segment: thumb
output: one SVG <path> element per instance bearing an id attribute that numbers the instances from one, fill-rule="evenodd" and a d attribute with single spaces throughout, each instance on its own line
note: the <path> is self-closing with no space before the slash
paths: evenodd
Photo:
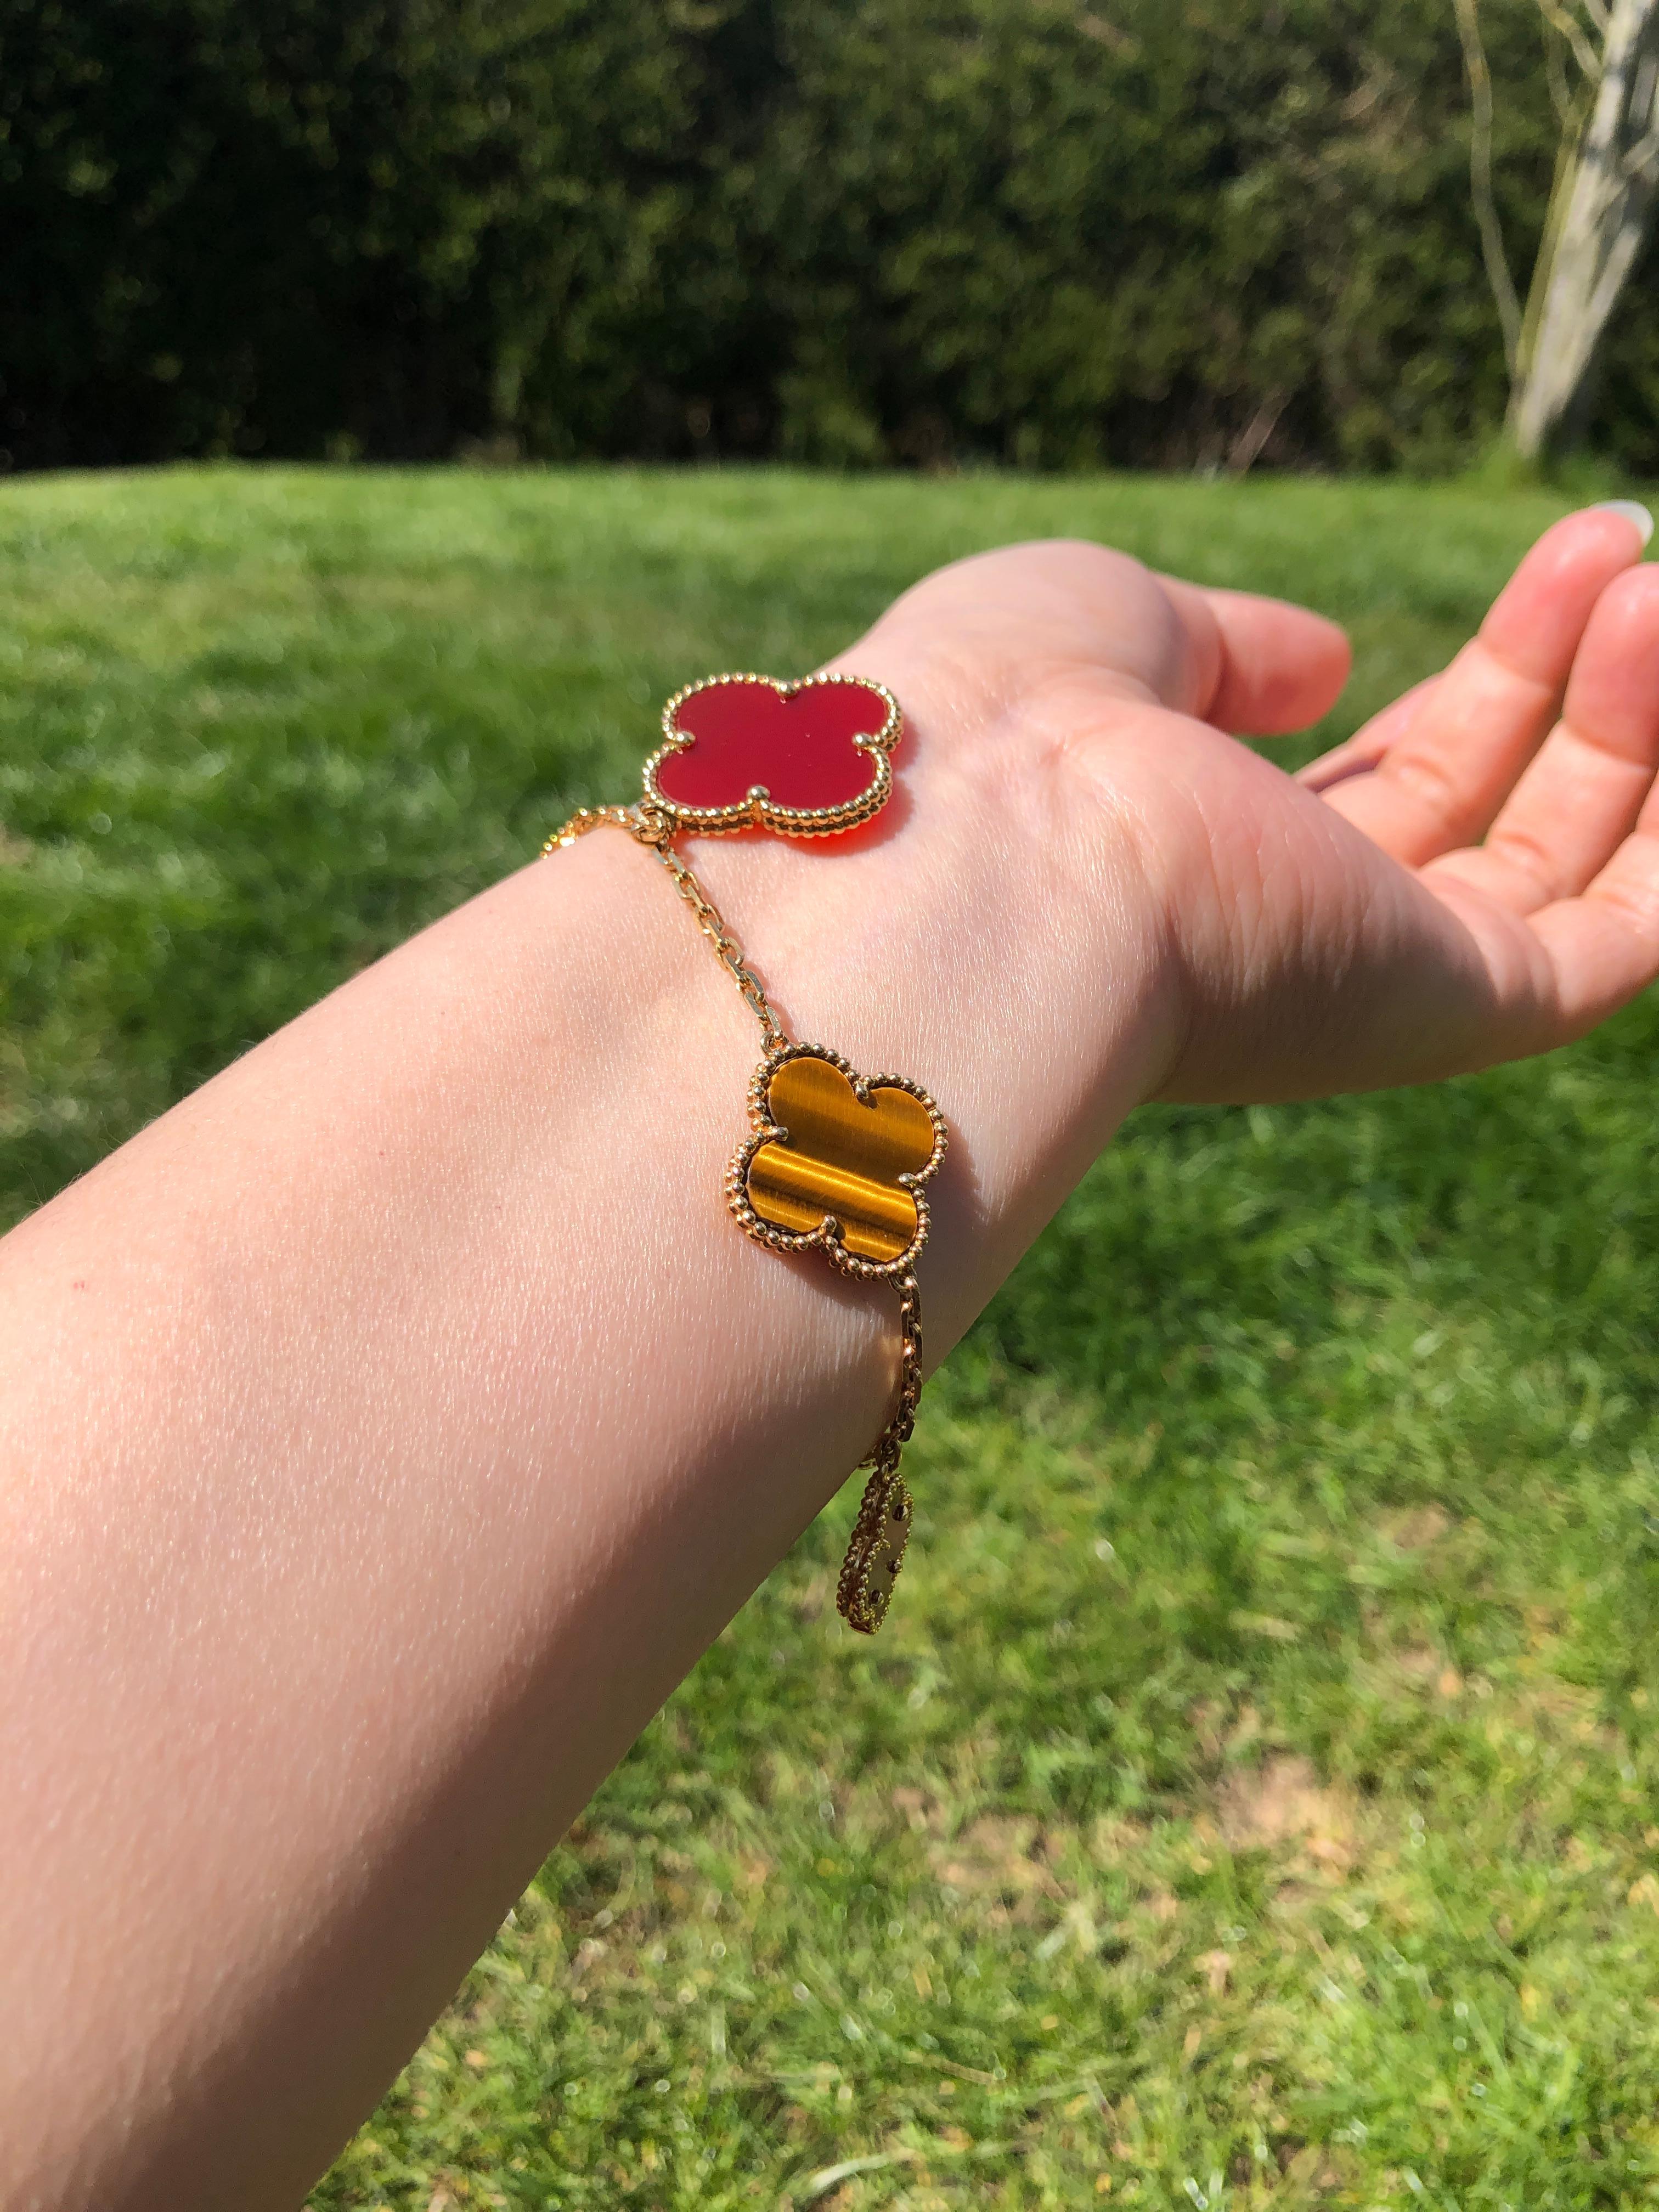
<path id="1" fill-rule="evenodd" d="M 1347 635 L 1338 625 L 1304 607 L 1274 599 L 1192 585 L 1174 577 L 1160 580 L 1188 633 L 1194 697 L 1167 701 L 1233 734 L 1269 737 L 1302 730 L 1329 711 L 1345 686 L 1352 659 Z"/>

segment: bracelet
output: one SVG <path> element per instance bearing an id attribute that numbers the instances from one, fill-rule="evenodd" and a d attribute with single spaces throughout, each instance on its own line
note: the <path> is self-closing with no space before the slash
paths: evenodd
<path id="1" fill-rule="evenodd" d="M 929 1231 L 925 1184 L 939 1169 L 948 1140 L 944 1119 L 929 1094 L 902 1076 L 863 1077 L 836 1052 L 791 1041 L 722 916 L 672 842 L 683 832 L 723 835 L 754 829 L 801 839 L 837 835 L 873 817 L 892 790 L 891 754 L 902 738 L 902 712 L 890 690 L 871 679 L 830 674 L 790 684 L 749 673 L 719 675 L 686 686 L 669 699 L 662 715 L 663 742 L 645 763 L 641 801 L 580 809 L 544 845 L 548 855 L 601 826 L 622 829 L 657 856 L 760 1024 L 764 1051 L 748 1091 L 749 1133 L 733 1152 L 724 1182 L 727 1208 L 747 1235 L 775 1253 L 819 1251 L 844 1274 L 894 1284 L 899 1297 L 900 1370 L 896 1407 L 860 1467 L 872 1469 L 837 1583 L 837 1610 L 855 1631 L 873 1634 L 885 1616 L 907 1548 L 914 1505 L 898 1471 L 922 1389 L 921 1300 L 914 1265 Z"/>

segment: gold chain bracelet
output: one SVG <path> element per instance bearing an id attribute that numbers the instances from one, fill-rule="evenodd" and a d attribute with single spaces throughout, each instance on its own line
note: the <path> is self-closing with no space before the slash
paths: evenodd
<path id="1" fill-rule="evenodd" d="M 728 835 L 751 827 L 798 838 L 832 836 L 872 818 L 891 791 L 890 755 L 902 736 L 902 714 L 890 692 L 869 679 L 830 675 L 790 684 L 747 673 L 710 678 L 676 693 L 663 711 L 663 743 L 646 763 L 641 802 L 580 809 L 544 845 L 549 855 L 600 826 L 618 828 L 656 854 L 761 1027 L 764 1054 L 749 1088 L 750 1133 L 732 1153 L 724 1187 L 728 1208 L 749 1237 L 781 1254 L 818 1249 L 843 1273 L 894 1283 L 900 1301 L 900 1375 L 896 1410 L 860 1466 L 872 1469 L 837 1583 L 837 1609 L 854 1629 L 872 1634 L 885 1616 L 908 1540 L 914 1504 L 898 1468 L 913 1430 L 922 1382 L 921 1298 L 914 1266 L 929 1231 L 925 1185 L 940 1165 L 948 1139 L 944 1118 L 929 1094 L 902 1076 L 863 1077 L 837 1053 L 791 1042 L 736 938 L 672 840 L 683 830 Z"/>

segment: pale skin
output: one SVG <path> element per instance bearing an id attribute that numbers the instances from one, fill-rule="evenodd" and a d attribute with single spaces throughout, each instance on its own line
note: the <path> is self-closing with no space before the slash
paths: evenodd
<path id="1" fill-rule="evenodd" d="M 8 1815 L 0 1905 L 0 2198 L 9 2208 L 293 2207 L 382 2090 L 557 1836 L 665 1697 L 842 1480 L 881 1424 L 894 1376 L 891 1298 L 747 1243 L 725 1212 L 720 1185 L 760 1043 L 753 1022 L 649 854 L 608 830 L 515 876 L 367 972 L 187 1100 L 0 1243 L 0 1776 Z M 897 796 L 884 818 L 831 849 L 750 838 L 690 850 L 796 1035 L 928 1085 L 953 1132 L 921 1272 L 934 1360 L 952 1345 L 1132 1108 L 1148 1098 L 1264 1101 L 1417 1082 L 1553 1048 L 1582 1035 L 1659 974 L 1659 577 L 1628 514 L 1591 509 L 1547 533 L 1452 667 L 1297 781 L 1222 733 L 1290 732 L 1326 711 L 1348 668 L 1341 634 L 1306 611 L 1164 580 L 1102 548 L 1060 543 L 986 555 L 927 579 L 833 665 L 885 680 L 907 710 Z M 909 1577 L 928 1573 L 925 1498 Z"/>

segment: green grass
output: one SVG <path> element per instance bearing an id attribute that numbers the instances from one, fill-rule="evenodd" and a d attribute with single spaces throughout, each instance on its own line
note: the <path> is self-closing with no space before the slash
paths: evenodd
<path id="1" fill-rule="evenodd" d="M 1659 2203 L 1659 1180 L 1653 1172 L 1655 1008 L 1644 1004 L 1575 1052 L 1442 1090 L 1303 1109 L 1143 1114 L 1100 1164 L 927 1396 L 911 1463 L 922 1520 L 902 1605 L 874 1645 L 841 1630 L 830 1591 L 850 1498 L 809 1534 L 653 1727 L 545 1869 L 383 2106 L 309 2201 L 314 2209 L 1042 2206 L 1577 2208 Z M 1544 495 L 1364 485 L 700 475 L 211 472 L 16 483 L 0 491 L 0 1217 L 11 1219 L 329 984 L 520 859 L 571 801 L 625 793 L 663 694 L 712 666 L 805 667 L 939 559 L 1017 535 L 1082 531 L 1195 576 L 1294 592 L 1349 623 L 1359 669 L 1332 733 L 1449 654 L 1552 504 Z"/>

